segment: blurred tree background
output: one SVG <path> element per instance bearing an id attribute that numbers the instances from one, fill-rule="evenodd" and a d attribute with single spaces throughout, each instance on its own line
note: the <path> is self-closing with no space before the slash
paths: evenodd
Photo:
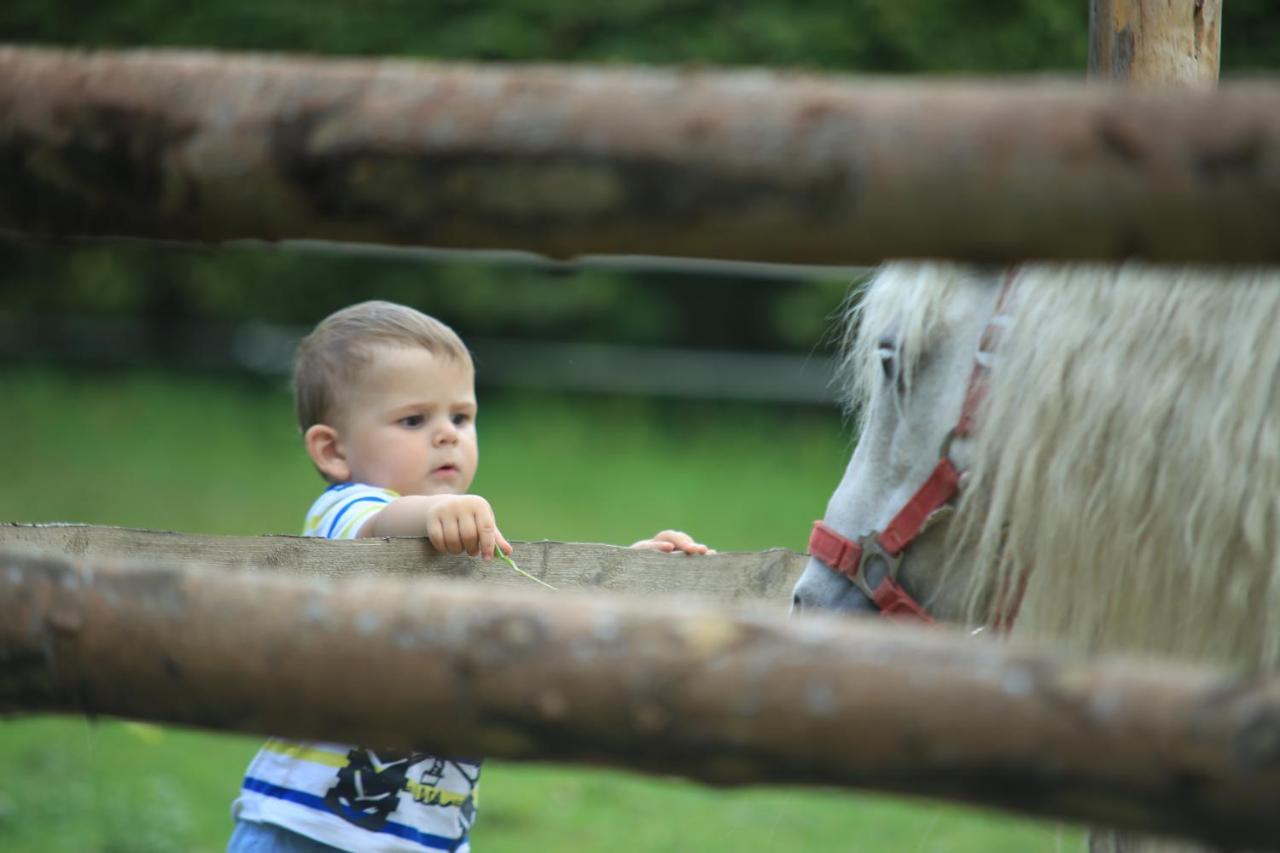
<path id="1" fill-rule="evenodd" d="M 369 297 L 400 300 L 441 317 L 467 338 L 821 354 L 830 350 L 834 315 L 856 274 L 630 273 L 595 264 L 569 270 L 466 258 L 243 245 L 209 248 L 100 243 L 32 244 L 0 237 L 0 443 L 9 453 L 0 520 L 65 521 L 244 535 L 295 530 L 320 484 L 298 446 L 283 381 L 230 374 L 219 329 L 305 328 L 338 307 Z M 173 47 L 480 61 L 758 66 L 839 72 L 1082 74 L 1086 58 L 1087 0 L 615 0 L 203 0 L 6 0 L 0 6 L 0 42 L 83 47 Z M 475 488 L 493 501 L 508 537 L 623 542 L 680 524 L 721 549 L 801 548 L 847 460 L 851 438 L 832 408 L 499 391 L 482 391 L 484 458 Z M 951 853 L 1069 849 L 1079 833 L 931 805 L 792 789 L 724 792 L 667 780 L 490 762 L 475 842 L 478 850 L 912 850 Z M 0 723 L 0 850 L 118 852 L 222 849 L 229 830 L 229 803 L 258 739 L 77 719 L 35 719 Z M 1280 5 L 1274 0 L 1228 0 L 1223 31 L 1223 77 L 1280 68 Z"/>
<path id="2" fill-rule="evenodd" d="M 328 0 L 319 3 L 302 0 L 216 0 L 188 5 L 162 0 L 115 0 L 109 4 L 73 0 L 9 0 L 0 11 L 0 35 L 5 41 L 105 47 L 164 46 L 513 62 L 573 62 L 750 65 L 835 71 L 916 73 L 1081 71 L 1086 59 L 1087 0 L 858 0 L 849 3 L 832 0 L 617 0 L 595 4 L 566 0 L 509 0 L 481 3 L 470 0 Z M 1223 75 L 1280 65 L 1280 12 L 1272 0 L 1228 0 L 1224 14 Z"/>
<path id="3" fill-rule="evenodd" d="M 852 3 L 829 0 L 620 0 L 590 4 L 574 0 L 433 0 L 270 0 L 215 0 L 191 5 L 162 0 L 9 0 L 0 6 L 0 40 L 19 43 L 112 48 L 155 46 L 482 61 L 634 63 L 757 66 L 842 72 L 941 73 L 1082 73 L 1087 55 L 1087 0 L 862 0 Z M 806 352 L 822 341 L 829 314 L 848 285 L 849 276 L 759 279 L 706 275 L 629 275 L 610 270 L 558 273 L 514 265 L 310 255 L 299 251 L 241 250 L 219 252 L 146 248 L 36 246 L 0 243 L 0 309 L 12 316 L 132 316 L 148 322 L 148 337 L 158 342 L 186 323 L 260 321 L 307 327 L 332 309 L 372 295 L 406 301 L 442 317 L 464 334 Z M 1280 5 L 1273 0 L 1230 0 L 1223 30 L 1223 77 L 1280 66 Z"/>

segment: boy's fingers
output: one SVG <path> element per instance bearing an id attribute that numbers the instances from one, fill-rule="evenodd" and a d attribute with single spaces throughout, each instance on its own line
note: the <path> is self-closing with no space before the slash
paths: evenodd
<path id="1" fill-rule="evenodd" d="M 503 553 L 509 556 L 513 553 L 513 547 L 501 532 L 495 526 L 494 531 L 496 546 L 501 549 Z"/>
<path id="2" fill-rule="evenodd" d="M 652 550 L 667 553 L 674 551 L 675 547 L 671 542 L 653 538 L 655 539 L 642 540 L 635 543 L 631 546 L 633 549 Z"/>
<path id="3" fill-rule="evenodd" d="M 467 515 L 460 518 L 458 524 L 461 547 L 471 556 L 477 556 L 480 550 L 479 545 L 480 536 L 474 516 Z"/>
<path id="4" fill-rule="evenodd" d="M 439 518 L 435 518 L 428 524 L 427 535 L 434 549 L 442 553 L 447 551 L 442 523 Z"/>
<path id="5" fill-rule="evenodd" d="M 459 553 L 463 551 L 463 547 L 457 518 L 449 518 L 442 522 L 446 548 L 449 553 Z"/>
<path id="6" fill-rule="evenodd" d="M 715 553 L 704 544 L 698 542 L 685 532 L 676 530 L 664 530 L 654 536 L 649 542 L 662 543 L 670 547 L 654 548 L 666 552 L 670 552 L 677 549 L 686 553 L 695 554 Z M 649 547 L 642 542 L 632 547 Z"/>
<path id="7" fill-rule="evenodd" d="M 664 530 L 655 537 L 655 538 L 670 542 L 676 547 L 685 550 L 691 546 L 696 544 L 692 537 L 682 531 L 672 530 Z"/>
<path id="8" fill-rule="evenodd" d="M 479 554 L 482 558 L 487 560 L 493 557 L 496 539 L 496 529 L 492 524 L 484 523 L 479 526 L 478 535 L 479 540 L 478 545 Z"/>

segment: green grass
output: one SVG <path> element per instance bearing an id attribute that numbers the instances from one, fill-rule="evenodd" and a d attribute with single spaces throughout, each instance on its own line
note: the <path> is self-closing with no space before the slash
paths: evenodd
<path id="1" fill-rule="evenodd" d="M 719 549 L 803 548 L 809 523 L 820 514 L 845 465 L 850 444 L 835 412 L 737 405 L 481 394 L 482 463 L 474 490 L 492 500 L 504 531 L 510 538 L 628 542 L 669 526 L 683 527 Z M 214 378 L 138 373 L 77 373 L 9 367 L 0 379 L 5 401 L 0 438 L 9 460 L 0 501 L 0 521 L 69 521 L 227 534 L 295 532 L 321 484 L 298 446 L 284 389 Z M 592 851 L 1046 851 L 1075 846 L 1078 833 L 971 811 L 849 793 L 775 788 L 722 791 L 678 781 L 579 768 L 520 765 L 487 762 L 474 846 L 481 853 L 539 850 Z M 230 830 L 229 805 L 259 739 L 116 722 L 60 718 L 23 718 L 0 722 L 0 851 L 130 851 L 220 851 Z"/>

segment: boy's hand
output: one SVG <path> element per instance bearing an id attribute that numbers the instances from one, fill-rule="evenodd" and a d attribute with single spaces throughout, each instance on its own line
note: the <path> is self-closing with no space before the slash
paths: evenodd
<path id="1" fill-rule="evenodd" d="M 427 506 L 426 523 L 426 536 L 437 550 L 448 553 L 466 553 L 472 556 L 480 556 L 487 560 L 492 558 L 496 546 L 509 555 L 513 549 L 497 527 L 495 516 L 488 501 L 477 495 L 449 495 L 434 497 Z"/>
<path id="2" fill-rule="evenodd" d="M 493 511 L 487 500 L 477 495 L 437 495 L 433 496 L 403 496 L 393 501 L 371 518 L 361 530 L 359 536 L 426 536 L 436 550 L 445 553 L 464 553 L 489 559 L 493 557 L 495 547 L 510 555 L 513 549 L 497 527 Z"/>
<path id="3" fill-rule="evenodd" d="M 670 553 L 676 551 L 692 554 L 713 554 L 717 552 L 701 543 L 696 542 L 693 538 L 684 532 L 673 530 L 664 530 L 649 539 L 639 541 L 633 544 L 631 548 L 653 550 Z"/>

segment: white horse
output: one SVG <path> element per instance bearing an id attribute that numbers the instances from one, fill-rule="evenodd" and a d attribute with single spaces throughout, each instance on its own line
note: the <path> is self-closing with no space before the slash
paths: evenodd
<path id="1" fill-rule="evenodd" d="M 1256 269 L 1164 269 L 1148 266 L 1033 265 L 1009 272 L 930 263 L 894 263 L 882 267 L 848 318 L 846 381 L 861 424 L 858 446 L 811 542 L 812 558 L 794 589 L 795 609 L 887 610 L 1000 629 L 1079 652 L 1120 651 L 1226 664 L 1253 671 L 1280 669 L 1280 274 Z M 1137 849 L 1138 841 L 1095 835 L 1096 848 Z"/>

